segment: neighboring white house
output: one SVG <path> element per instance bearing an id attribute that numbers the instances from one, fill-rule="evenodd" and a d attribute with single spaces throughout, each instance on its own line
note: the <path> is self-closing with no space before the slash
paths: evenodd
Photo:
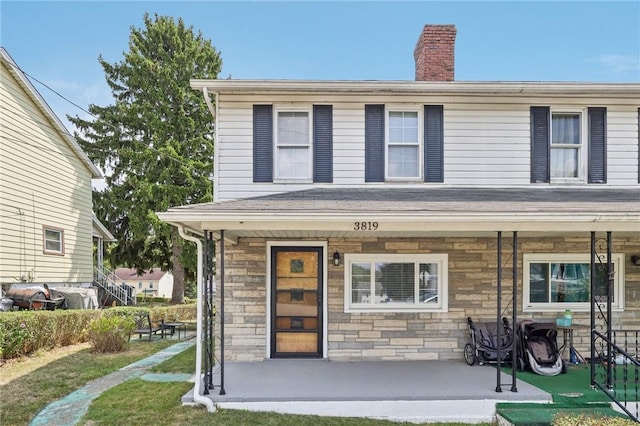
<path id="1" fill-rule="evenodd" d="M 509 315 L 515 309 L 520 317 L 552 320 L 566 309 L 572 309 L 576 321 L 589 321 L 589 267 L 592 253 L 598 261 L 596 290 L 601 297 L 607 257 L 605 234 L 611 232 L 614 326 L 640 330 L 640 262 L 633 261 L 640 253 L 640 167 L 639 150 L 640 84 L 536 82 L 455 82 L 453 76 L 455 27 L 426 26 L 416 47 L 416 81 L 192 80 L 192 88 L 202 91 L 215 116 L 214 203 L 173 207 L 158 216 L 179 228 L 185 237 L 204 236 L 203 265 L 214 264 L 207 256 L 216 242 L 216 326 L 224 328 L 224 360 L 260 362 L 272 358 L 321 358 L 331 360 L 461 360 L 468 337 L 466 318 L 495 320 L 501 302 Z M 514 273 L 516 294 L 498 292 L 498 275 L 511 287 Z M 589 334 L 576 336 L 576 345 L 583 350 L 589 345 Z M 206 303 L 210 291 L 200 285 L 199 300 Z M 198 281 L 206 284 L 212 267 Z M 508 256 L 497 250 L 504 243 Z"/>
<path id="2" fill-rule="evenodd" d="M 132 287 L 137 297 L 144 297 L 142 296 L 172 298 L 173 282 L 173 276 L 171 272 L 165 272 L 158 268 L 152 268 L 148 271 L 144 271 L 140 276 L 135 268 L 117 268 L 114 273 L 119 283 L 123 283 Z"/>
<path id="3" fill-rule="evenodd" d="M 0 224 L 0 284 L 24 283 L 73 284 L 91 285 L 93 278 L 93 261 L 92 238 L 109 241 L 114 239 L 92 214 L 92 190 L 91 179 L 101 177 L 101 173 L 92 163 L 18 66 L 4 49 L 0 47 Z"/>

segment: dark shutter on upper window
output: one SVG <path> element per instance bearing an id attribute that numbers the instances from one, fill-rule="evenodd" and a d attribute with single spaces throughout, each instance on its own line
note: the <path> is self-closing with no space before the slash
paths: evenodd
<path id="1" fill-rule="evenodd" d="M 313 108 L 313 162 L 314 166 L 313 177 L 313 182 L 325 183 L 329 183 L 333 182 L 333 130 L 332 105 L 314 105 Z"/>
<path id="2" fill-rule="evenodd" d="M 588 165 L 588 183 L 606 183 L 607 179 L 607 171 L 606 164 L 607 160 L 606 149 L 606 108 L 602 107 L 590 107 L 588 110 L 588 154 L 589 158 Z"/>
<path id="3" fill-rule="evenodd" d="M 638 183 L 640 183 L 640 107 L 638 110 Z"/>
<path id="4" fill-rule="evenodd" d="M 550 182 L 550 108 L 543 106 L 532 106 L 530 110 L 531 142 L 531 183 Z"/>
<path id="5" fill-rule="evenodd" d="M 272 105 L 253 105 L 253 182 L 273 182 L 273 120 Z"/>
<path id="6" fill-rule="evenodd" d="M 443 157 L 443 105 L 424 105 L 424 182 L 444 182 Z"/>
<path id="7" fill-rule="evenodd" d="M 384 112 L 384 105 L 365 105 L 365 182 L 384 182 L 385 159 L 384 150 L 385 130 L 384 125 L 385 121 Z"/>

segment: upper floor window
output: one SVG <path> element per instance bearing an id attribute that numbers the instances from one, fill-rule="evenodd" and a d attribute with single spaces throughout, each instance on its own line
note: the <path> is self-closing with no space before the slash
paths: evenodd
<path id="1" fill-rule="evenodd" d="M 531 183 L 578 183 L 603 184 L 607 182 L 607 109 L 603 107 L 591 107 L 575 109 L 553 109 L 549 106 L 532 106 L 530 110 L 531 164 Z"/>
<path id="2" fill-rule="evenodd" d="M 64 231 L 60 229 L 48 227 L 43 227 L 43 244 L 44 248 L 43 252 L 46 254 L 64 255 Z"/>
<path id="3" fill-rule="evenodd" d="M 552 119 L 551 140 L 550 151 L 550 171 L 552 180 L 565 179 L 579 179 L 583 178 L 582 167 L 582 121 L 580 113 L 560 113 L 552 112 Z"/>
<path id="4" fill-rule="evenodd" d="M 333 105 L 301 105 L 300 107 L 264 105 L 253 105 L 253 181 L 259 183 L 273 183 L 276 179 L 280 183 L 316 182 L 321 183 L 333 183 Z"/>
<path id="5" fill-rule="evenodd" d="M 567 309 L 579 311 L 586 311 L 590 310 L 591 290 L 591 271 L 590 256 L 581 254 L 557 254 L 524 254 L 524 310 L 529 312 L 542 311 L 563 311 Z M 613 277 L 613 293 L 612 306 L 618 310 L 624 307 L 623 300 L 624 266 L 622 254 L 616 254 L 612 256 Z M 606 258 L 596 263 L 595 297 L 601 302 L 606 302 L 607 294 L 607 277 Z"/>
<path id="6" fill-rule="evenodd" d="M 446 311 L 447 305 L 447 281 L 448 267 L 446 254 L 423 254 L 417 255 L 395 254 L 345 254 L 345 312 L 382 312 L 395 311 L 399 312 L 420 311 Z"/>
<path id="7" fill-rule="evenodd" d="M 397 178 L 408 179 L 420 177 L 420 157 L 419 116 L 417 111 L 400 111 L 392 110 L 388 112 L 387 155 L 387 177 L 391 179 Z"/>
<path id="8" fill-rule="evenodd" d="M 275 161 L 277 179 L 290 179 L 309 180 L 312 176 L 312 156 L 311 141 L 310 112 L 295 110 L 290 111 L 284 110 L 277 110 L 276 144 Z"/>

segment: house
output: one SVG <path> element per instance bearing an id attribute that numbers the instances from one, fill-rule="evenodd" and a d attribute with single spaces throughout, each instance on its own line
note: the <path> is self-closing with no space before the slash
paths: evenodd
<path id="1" fill-rule="evenodd" d="M 118 282 L 125 284 L 131 287 L 136 294 L 151 297 L 156 297 L 171 298 L 173 289 L 173 277 L 172 273 L 163 271 L 159 268 L 152 268 L 148 271 L 144 271 L 139 275 L 137 269 L 133 268 L 118 268 L 113 272 Z"/>
<path id="2" fill-rule="evenodd" d="M 466 319 L 529 318 L 552 321 L 568 308 L 576 322 L 590 322 L 590 270 L 596 271 L 595 292 L 601 305 L 608 300 L 614 328 L 640 329 L 640 265 L 640 235 L 639 84 L 556 82 L 454 82 L 454 25 L 426 25 L 415 48 L 416 81 L 191 80 L 192 88 L 202 91 L 216 123 L 214 203 L 177 206 L 159 214 L 160 218 L 178 227 L 185 238 L 198 241 L 203 269 L 199 279 L 200 317 L 211 318 L 212 254 L 215 245 L 216 334 L 223 343 L 214 345 L 221 367 L 220 395 L 225 394 L 224 363 L 247 362 L 277 368 L 263 360 L 313 358 L 334 361 L 460 361 L 469 338 Z M 587 333 L 575 335 L 575 346 L 586 352 L 591 337 Z M 214 388 L 204 359 L 205 379 L 194 392 Z M 612 276 L 612 295 L 606 294 L 606 276 Z"/>
<path id="3" fill-rule="evenodd" d="M 98 250 L 97 267 L 102 265 L 103 241 L 112 241 L 113 237 L 92 213 L 92 192 L 91 179 L 102 177 L 100 173 L 5 49 L 0 48 L 0 103 L 2 107 L 0 126 L 0 225 L 0 283 L 5 288 L 11 285 L 32 285 L 45 282 L 52 288 L 63 285 L 92 286 L 94 274 L 93 245 L 95 238 Z"/>

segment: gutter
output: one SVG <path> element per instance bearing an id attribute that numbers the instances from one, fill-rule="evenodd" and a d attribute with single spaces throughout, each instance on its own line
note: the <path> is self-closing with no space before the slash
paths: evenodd
<path id="1" fill-rule="evenodd" d="M 215 412 L 216 408 L 212 400 L 207 397 L 201 395 L 202 376 L 202 323 L 201 319 L 203 314 L 203 302 L 202 298 L 203 290 L 202 276 L 203 264 L 203 251 L 202 242 L 198 238 L 188 235 L 182 225 L 178 225 L 178 230 L 181 237 L 186 240 L 194 242 L 197 247 L 197 266 L 198 270 L 197 277 L 197 312 L 196 351 L 196 378 L 193 390 L 193 398 L 194 402 L 205 405 L 209 412 Z"/>

